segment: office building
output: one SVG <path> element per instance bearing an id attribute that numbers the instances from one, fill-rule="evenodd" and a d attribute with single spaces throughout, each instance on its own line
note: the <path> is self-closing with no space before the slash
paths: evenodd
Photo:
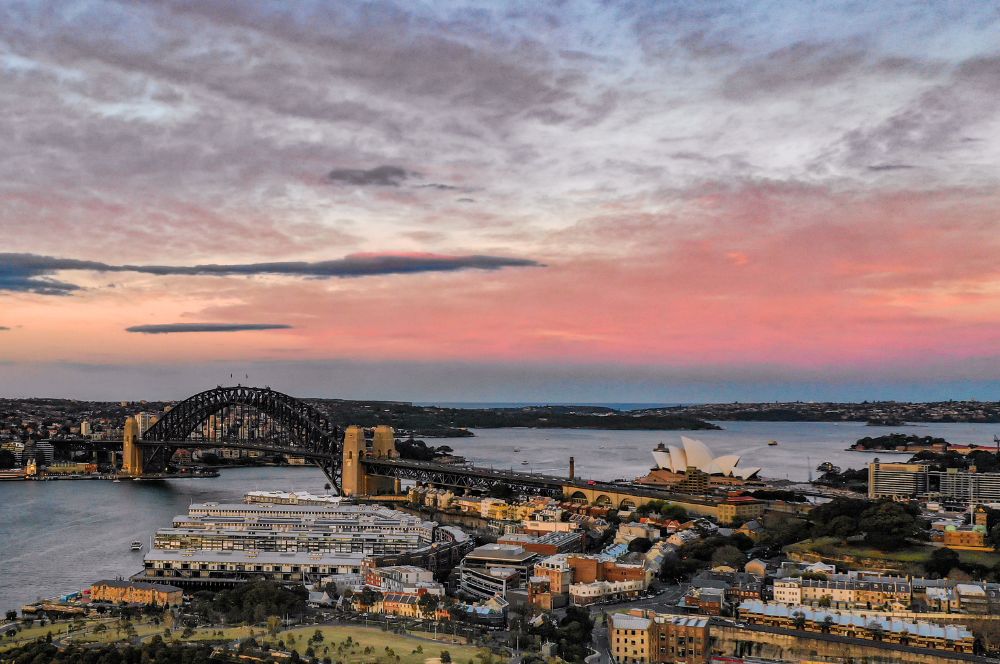
<path id="1" fill-rule="evenodd" d="M 930 464 L 914 463 L 882 463 L 877 457 L 869 466 L 869 497 L 874 499 L 881 498 L 911 498 L 963 505 L 1000 502 L 1000 473 L 980 473 L 970 470 L 954 468 L 942 470 L 931 470 Z"/>

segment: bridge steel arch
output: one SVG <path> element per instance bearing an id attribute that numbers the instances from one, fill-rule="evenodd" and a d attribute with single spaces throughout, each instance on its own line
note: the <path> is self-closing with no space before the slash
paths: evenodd
<path id="1" fill-rule="evenodd" d="M 223 447 L 293 454 L 304 457 L 319 465 L 339 493 L 341 489 L 343 434 L 342 428 L 333 424 L 311 405 L 288 395 L 270 389 L 245 386 L 225 387 L 220 386 L 195 395 L 177 404 L 144 432 L 140 441 L 144 451 L 144 466 L 149 470 L 164 469 L 175 450 L 184 447 Z M 285 435 L 277 441 L 229 439 L 197 441 L 188 438 L 212 415 L 232 406 L 249 406 L 263 413 L 281 427 Z"/>

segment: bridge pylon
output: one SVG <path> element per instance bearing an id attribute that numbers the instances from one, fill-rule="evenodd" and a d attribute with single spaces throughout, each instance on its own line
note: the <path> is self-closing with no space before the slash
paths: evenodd
<path id="1" fill-rule="evenodd" d="M 136 417 L 131 416 L 126 419 L 123 432 L 123 463 L 122 470 L 123 474 L 130 476 L 138 477 L 142 475 L 144 470 L 144 462 L 143 451 L 141 447 L 138 443 L 140 435 L 139 426 Z"/>
<path id="2" fill-rule="evenodd" d="M 399 479 L 367 474 L 363 459 L 394 459 L 399 457 L 395 445 L 395 435 L 392 427 L 385 425 L 378 426 L 374 428 L 370 449 L 366 439 L 364 427 L 353 425 L 345 430 L 342 465 L 342 490 L 344 496 L 375 495 L 399 492 Z"/>

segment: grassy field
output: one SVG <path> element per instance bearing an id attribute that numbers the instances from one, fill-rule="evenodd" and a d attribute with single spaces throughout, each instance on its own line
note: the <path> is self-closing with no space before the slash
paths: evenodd
<path id="1" fill-rule="evenodd" d="M 922 564 L 926 562 L 936 547 L 928 545 L 907 547 L 894 551 L 885 552 L 874 548 L 855 544 L 848 545 L 836 538 L 818 538 L 813 540 L 807 540 L 789 546 L 785 549 L 790 553 L 815 553 L 840 564 L 851 564 L 841 562 L 846 558 L 875 560 L 884 562 L 887 567 L 892 567 L 918 574 L 923 573 Z M 956 551 L 963 563 L 973 563 L 992 567 L 1000 563 L 1000 554 L 995 552 L 973 551 Z"/>
<path id="2" fill-rule="evenodd" d="M 66 633 L 69 627 L 69 623 L 63 623 L 54 625 L 48 625 L 44 627 L 35 626 L 23 629 L 18 635 L 17 638 L 12 640 L 7 638 L 0 639 L 0 652 L 4 652 L 30 642 L 51 632 L 54 638 Z"/>
<path id="3" fill-rule="evenodd" d="M 302 654 L 310 644 L 321 658 L 328 655 L 335 661 L 340 661 L 346 664 L 390 663 L 409 664 L 429 664 L 437 662 L 441 651 L 447 650 L 454 661 L 463 664 L 475 660 L 476 655 L 484 650 L 474 647 L 449 643 L 438 643 L 408 635 L 399 635 L 373 628 L 338 626 L 336 627 L 318 627 L 324 638 L 322 642 L 309 644 L 310 639 L 317 628 L 298 628 L 279 633 L 276 639 L 284 640 L 287 648 L 294 648 Z M 353 640 L 350 647 L 345 646 L 348 636 Z"/>
<path id="4" fill-rule="evenodd" d="M 302 655 L 310 645 L 318 657 L 328 656 L 345 664 L 436 664 L 442 650 L 447 650 L 456 663 L 481 662 L 476 657 L 483 649 L 465 645 L 462 637 L 439 634 L 437 641 L 432 641 L 433 634 L 419 633 L 400 635 L 378 629 L 353 626 L 339 626 L 301 627 L 281 631 L 275 636 L 270 636 L 266 628 L 242 626 L 225 628 L 199 628 L 186 638 L 181 638 L 181 629 L 172 630 L 172 638 L 182 641 L 236 641 L 251 637 L 262 643 L 266 642 L 276 646 L 282 640 L 285 649 L 296 649 Z M 0 640 L 0 653 L 20 646 L 51 633 L 56 640 L 69 636 L 75 642 L 111 643 L 128 639 L 126 632 L 117 630 L 118 622 L 112 618 L 86 619 L 84 629 L 69 633 L 70 623 L 57 623 L 43 627 L 35 626 L 23 630 L 16 640 Z M 165 626 L 137 619 L 133 624 L 136 635 L 144 640 L 163 634 Z M 318 628 L 324 639 L 317 643 L 310 640 Z M 95 631 L 103 623 L 104 629 Z"/>

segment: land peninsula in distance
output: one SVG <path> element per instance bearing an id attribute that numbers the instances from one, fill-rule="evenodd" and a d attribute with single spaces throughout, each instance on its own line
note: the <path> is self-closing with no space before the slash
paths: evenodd
<path id="1" fill-rule="evenodd" d="M 741 402 L 668 406 L 630 410 L 591 405 L 530 405 L 511 407 L 451 407 L 417 404 L 401 401 L 375 401 L 305 398 L 332 421 L 347 421 L 368 427 L 385 424 L 420 437 L 441 438 L 473 436 L 470 430 L 513 427 L 623 430 L 704 430 L 722 428 L 713 422 L 725 421 L 820 422 L 841 421 L 896 426 L 909 422 L 974 423 L 1000 422 L 1000 402 L 969 401 L 921 402 L 869 401 L 856 403 L 838 402 Z M 70 435 L 72 424 L 84 420 L 118 422 L 138 408 L 155 412 L 174 403 L 160 401 L 104 402 L 49 398 L 0 399 L 0 427 L 39 423 L 51 431 L 65 427 L 63 435 Z"/>

